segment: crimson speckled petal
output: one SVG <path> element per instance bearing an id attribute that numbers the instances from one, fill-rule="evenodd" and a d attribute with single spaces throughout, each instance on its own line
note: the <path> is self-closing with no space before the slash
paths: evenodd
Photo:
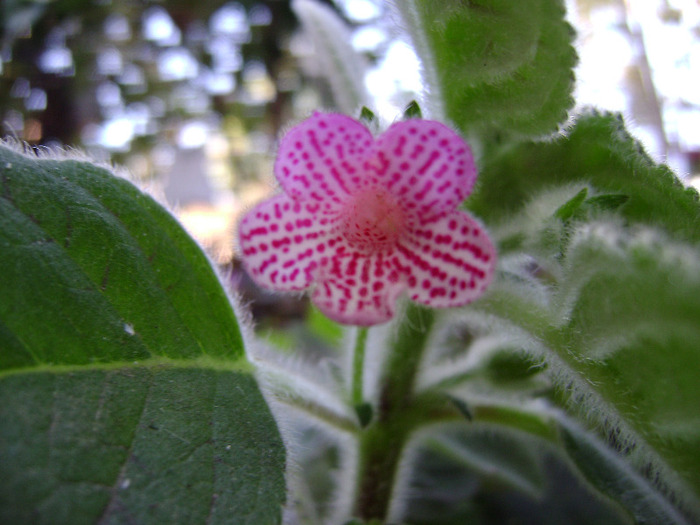
<path id="1" fill-rule="evenodd" d="M 341 255 L 332 258 L 322 270 L 312 296 L 312 302 L 330 318 L 342 323 L 366 326 L 386 322 L 393 317 L 397 299 L 406 288 L 406 281 L 391 261 L 391 252 L 381 252 L 369 255 L 345 250 L 341 250 Z"/>
<path id="2" fill-rule="evenodd" d="M 274 169 L 277 178 L 286 193 L 294 199 L 315 201 L 322 205 L 323 210 L 336 209 L 362 184 L 364 175 L 362 165 L 374 140 L 373 136 L 362 124 L 347 116 L 336 114 L 326 114 L 316 112 L 309 118 L 291 129 L 281 141 Z"/>
<path id="3" fill-rule="evenodd" d="M 434 307 L 449 307 L 460 306 L 471 302 L 480 296 L 491 282 L 495 268 L 495 248 L 482 226 L 465 212 L 458 210 L 424 226 L 413 229 L 399 242 L 397 248 L 398 256 L 403 264 L 403 271 L 408 274 L 408 295 L 411 300 Z"/>
<path id="4" fill-rule="evenodd" d="M 412 119 L 394 124 L 378 138 L 372 149 L 372 154 L 366 164 L 366 170 L 397 198 L 409 217 L 421 220 L 429 220 L 454 209 L 468 196 L 476 179 L 477 173 L 471 150 L 462 138 L 449 128 L 439 122 Z"/>
<path id="5" fill-rule="evenodd" d="M 283 193 L 257 205 L 242 220 L 239 227 L 240 248 L 245 268 L 254 281 L 261 286 L 282 291 L 304 290 L 312 284 L 326 248 L 329 235 L 327 224 L 330 219 L 319 220 L 318 216 L 320 205 L 316 203 L 302 204 L 293 200 Z"/>

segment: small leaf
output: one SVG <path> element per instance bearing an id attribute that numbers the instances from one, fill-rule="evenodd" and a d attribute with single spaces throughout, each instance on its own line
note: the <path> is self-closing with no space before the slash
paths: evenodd
<path id="1" fill-rule="evenodd" d="M 359 121 L 365 125 L 369 129 L 375 133 L 378 129 L 379 123 L 375 113 L 366 106 L 362 106 L 359 117 Z"/>
<path id="2" fill-rule="evenodd" d="M 422 112 L 420 107 L 418 103 L 413 99 L 405 108 L 403 114 L 403 119 L 406 120 L 414 118 L 418 119 L 422 119 Z"/>
<path id="3" fill-rule="evenodd" d="M 592 197 L 586 200 L 583 206 L 585 208 L 594 210 L 615 211 L 629 201 L 630 197 L 629 195 L 621 194 L 605 194 Z"/>
<path id="4" fill-rule="evenodd" d="M 643 478 L 626 464 L 621 458 L 597 442 L 575 425 L 561 418 L 560 425 L 563 441 L 570 456 L 590 482 L 604 493 L 610 495 L 624 503 L 625 507 L 634 515 L 635 521 L 638 525 L 668 524 L 686 524 L 690 523 Z"/>
<path id="5" fill-rule="evenodd" d="M 575 196 L 559 208 L 556 211 L 554 215 L 563 221 L 566 221 L 572 218 L 578 211 L 586 199 L 588 192 L 588 188 L 585 187 L 578 192 Z"/>
<path id="6" fill-rule="evenodd" d="M 485 525 L 522 522 L 555 525 L 565 523 L 630 525 L 630 521 L 624 511 L 617 505 L 603 498 L 585 481 L 557 447 L 551 442 L 505 426 L 471 422 L 438 425 L 424 430 L 414 443 L 411 479 L 401 495 L 405 500 L 402 522 L 423 525 L 438 523 L 476 523 Z"/>

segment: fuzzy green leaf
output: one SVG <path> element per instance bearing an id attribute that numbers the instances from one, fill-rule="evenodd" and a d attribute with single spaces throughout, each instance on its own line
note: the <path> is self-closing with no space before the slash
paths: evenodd
<path id="1" fill-rule="evenodd" d="M 504 326 L 494 325 L 497 334 L 513 333 L 522 350 L 545 362 L 561 405 L 593 428 L 633 467 L 650 479 L 661 498 L 675 502 L 679 510 L 693 519 L 700 517 L 700 404 L 700 387 L 696 376 L 700 366 L 700 300 L 700 248 L 671 241 L 664 233 L 646 228 L 627 228 L 612 221 L 600 221 L 557 230 L 544 225 L 545 234 L 535 233 L 524 246 L 528 254 L 508 255 L 503 261 L 503 273 L 475 309 L 503 319 Z M 566 247 L 562 253 L 546 248 L 554 235 L 553 245 Z M 513 222 L 524 222 L 522 217 L 535 215 L 528 207 Z M 549 276 L 545 285 L 542 281 L 542 267 Z M 567 239 L 555 241 L 557 231 Z M 614 498 L 627 493 L 622 488 Z"/>
<path id="2" fill-rule="evenodd" d="M 633 514 L 636 525 L 668 524 L 688 524 L 687 520 L 655 491 L 653 487 L 620 458 L 581 429 L 564 418 L 558 418 L 559 426 L 564 444 L 569 455 L 589 481 L 604 493 L 609 494 L 624 503 L 625 507 Z"/>
<path id="3" fill-rule="evenodd" d="M 489 223 L 497 223 L 517 213 L 544 190 L 574 184 L 591 185 L 597 192 L 620 195 L 613 204 L 620 206 L 619 211 L 626 220 L 664 228 L 677 238 L 695 242 L 700 241 L 700 207 L 697 192 L 683 186 L 667 166 L 655 164 L 627 131 L 620 116 L 612 114 L 588 113 L 580 116 L 567 135 L 551 142 L 521 144 L 485 159 L 485 166 L 480 174 L 477 188 L 468 201 L 469 208 Z"/>
<path id="4" fill-rule="evenodd" d="M 500 247 L 501 263 L 499 276 L 486 297 L 474 305 L 477 310 L 500 319 L 496 333 L 514 333 L 514 346 L 544 362 L 556 389 L 556 400 L 596 431 L 625 462 L 651 481 L 661 500 L 670 501 L 691 521 L 700 519 L 700 389 L 696 374 L 700 367 L 700 279 L 700 203 L 696 191 L 685 187 L 666 166 L 655 164 L 625 130 L 621 119 L 615 115 L 592 113 L 581 116 L 566 135 L 552 142 L 514 145 L 487 159 L 478 187 L 467 204 L 489 223 Z M 624 483 L 606 485 L 607 473 L 601 469 L 597 485 L 617 499 L 629 494 Z M 623 504 L 634 507 L 633 499 Z"/>
<path id="5" fill-rule="evenodd" d="M 577 193 L 573 198 L 557 209 L 554 215 L 561 220 L 565 221 L 573 217 L 579 210 L 586 199 L 588 192 L 588 188 L 584 188 Z"/>
<path id="6" fill-rule="evenodd" d="M 622 508 L 610 501 L 600 497 L 567 460 L 562 451 L 549 441 L 506 426 L 472 422 L 445 424 L 428 429 L 417 439 L 411 483 L 405 489 L 405 509 L 402 517 L 406 522 L 424 525 L 439 523 L 444 524 L 470 523 L 485 525 L 514 522 L 550 524 L 571 523 L 628 525 L 632 522 Z"/>
<path id="7" fill-rule="evenodd" d="M 409 103 L 405 108 L 403 114 L 403 119 L 406 120 L 413 118 L 419 119 L 423 118 L 422 115 L 422 111 L 419 104 L 414 100 Z"/>
<path id="8" fill-rule="evenodd" d="M 547 0 L 528 0 L 515 2 L 508 0 L 451 0 L 440 2 L 425 0 L 409 0 L 396 5 L 423 61 L 428 82 L 436 94 L 440 94 L 446 116 L 465 132 L 491 132 L 527 135 L 539 135 L 551 132 L 566 119 L 567 111 L 572 107 L 573 69 L 577 56 L 572 46 L 573 31 L 566 21 L 563 2 Z"/>
<path id="9" fill-rule="evenodd" d="M 246 361 L 240 329 L 231 304 L 208 259 L 168 212 L 126 180 L 87 161 L 40 159 L 0 145 L 0 465 L 0 521 L 4 523 L 164 523 L 168 522 L 277 523 L 284 498 L 284 449 L 272 417 Z"/>
<path id="10" fill-rule="evenodd" d="M 700 495 L 700 398 L 700 384 L 696 375 L 700 365 L 700 300 L 700 250 L 671 243 L 663 236 L 646 231 L 631 236 L 602 223 L 580 229 L 573 237 L 565 265 L 567 278 L 562 282 L 559 301 L 568 320 L 562 329 L 563 345 L 574 359 L 571 364 L 595 389 L 600 397 L 613 404 L 620 420 L 640 434 L 645 442 L 668 462 L 672 468 L 694 488 L 696 495 Z M 622 447 L 635 447 L 635 439 L 623 434 L 617 438 Z"/>

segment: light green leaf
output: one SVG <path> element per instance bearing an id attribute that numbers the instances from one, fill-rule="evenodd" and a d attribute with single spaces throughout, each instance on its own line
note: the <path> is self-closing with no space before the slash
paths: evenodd
<path id="1" fill-rule="evenodd" d="M 163 523 L 167 522 L 278 523 L 284 498 L 284 449 L 272 417 L 246 362 L 241 333 L 231 304 L 206 256 L 169 213 L 125 179 L 86 161 L 37 158 L 0 145 L 0 465 L 0 521 L 11 523 Z"/>
<path id="2" fill-rule="evenodd" d="M 700 368 L 700 300 L 700 249 L 670 243 L 663 235 L 645 230 L 633 236 L 603 223 L 581 228 L 573 237 L 565 266 L 567 277 L 562 283 L 559 299 L 566 322 L 562 329 L 563 344 L 574 359 L 570 362 L 602 398 L 613 404 L 620 418 L 642 435 L 644 440 L 655 450 L 700 494 L 700 395 L 697 372 Z M 617 439 L 634 450 L 634 438 L 626 439 L 623 432 Z M 644 462 L 644 452 L 639 450 L 640 460 Z"/>
<path id="3" fill-rule="evenodd" d="M 588 188 L 584 187 L 571 199 L 557 209 L 554 215 L 563 221 L 565 221 L 575 216 L 585 201 L 588 193 Z"/>
<path id="4" fill-rule="evenodd" d="M 540 267 L 538 258 L 521 257 L 532 273 L 528 281 L 527 272 L 503 272 L 490 291 L 474 308 L 492 317 L 496 333 L 514 332 L 514 343 L 520 341 L 522 350 L 545 362 L 557 393 L 556 397 L 569 412 L 588 424 L 632 466 L 648 478 L 663 499 L 674 502 L 682 512 L 697 519 L 700 514 L 700 411 L 697 372 L 700 368 L 700 300 L 700 252 L 698 248 L 670 241 L 664 233 L 643 228 L 626 228 L 614 222 L 580 223 L 567 234 L 568 244 L 560 259 L 542 261 L 554 274 L 545 297 L 534 285 L 540 279 L 532 269 Z M 540 256 L 535 245 L 531 253 Z"/>
<path id="5" fill-rule="evenodd" d="M 513 346 L 543 361 L 556 388 L 556 400 L 609 444 L 614 453 L 650 482 L 662 500 L 670 502 L 691 521 L 700 519 L 700 389 L 696 373 L 700 368 L 700 245 L 700 204 L 696 191 L 685 187 L 667 167 L 655 164 L 626 131 L 619 116 L 591 113 L 579 117 L 567 135 L 549 143 L 511 145 L 486 160 L 479 187 L 467 204 L 488 222 L 500 246 L 500 273 L 487 295 L 473 307 L 491 320 L 495 334 L 513 334 Z M 624 484 L 601 487 L 618 500 L 628 493 Z M 623 503 L 634 508 L 634 500 Z"/>
<path id="6" fill-rule="evenodd" d="M 484 167 L 479 176 L 476 190 L 467 201 L 469 207 L 489 224 L 499 223 L 520 212 L 526 204 L 530 203 L 546 190 L 556 187 L 577 184 L 589 185 L 599 193 L 624 195 L 628 199 L 619 208 L 619 212 L 627 221 L 662 227 L 680 240 L 700 241 L 700 208 L 697 191 L 684 187 L 668 167 L 654 163 L 639 144 L 627 132 L 620 116 L 612 114 L 588 113 L 580 116 L 565 136 L 551 142 L 527 143 L 512 147 L 484 159 Z"/>
<path id="7" fill-rule="evenodd" d="M 565 20 L 565 10 L 562 2 L 549 0 L 530 0 L 514 2 L 509 0 L 450 0 L 439 2 L 427 0 L 408 0 L 395 3 L 422 59 L 428 83 L 436 96 L 440 97 L 445 115 L 464 132 L 495 132 L 500 134 L 541 135 L 553 131 L 566 119 L 567 111 L 572 107 L 573 69 L 577 55 L 572 47 L 573 31 Z"/>

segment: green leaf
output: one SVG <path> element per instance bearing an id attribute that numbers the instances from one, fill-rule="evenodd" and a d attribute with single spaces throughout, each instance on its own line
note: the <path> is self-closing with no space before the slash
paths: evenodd
<path id="1" fill-rule="evenodd" d="M 524 351 L 543 361 L 556 388 L 556 400 L 595 430 L 625 462 L 648 479 L 660 496 L 693 520 L 700 519 L 700 395 L 697 376 L 700 365 L 700 301 L 700 203 L 696 191 L 685 187 L 667 167 L 655 164 L 625 130 L 619 116 L 591 113 L 581 116 L 567 135 L 552 142 L 514 145 L 487 159 L 478 190 L 468 204 L 491 225 L 501 247 L 500 274 L 488 294 L 473 306 L 481 313 L 500 319 L 496 333 L 512 332 Z M 620 499 L 626 490 L 618 487 L 614 498 Z"/>
<path id="2" fill-rule="evenodd" d="M 246 361 L 240 329 L 230 301 L 208 259 L 168 212 L 126 180 L 87 161 L 48 158 L 40 159 L 0 145 L 0 465 L 0 521 L 11 523 L 156 523 L 190 521 L 230 522 L 232 513 L 240 523 L 277 523 L 284 498 L 284 449 L 272 417 Z"/>
<path id="3" fill-rule="evenodd" d="M 592 197 L 586 200 L 583 204 L 582 208 L 592 210 L 614 211 L 621 207 L 629 200 L 630 196 L 622 194 L 605 194 Z"/>
<path id="4" fill-rule="evenodd" d="M 421 119 L 422 117 L 422 112 L 419 104 L 413 99 L 405 108 L 403 114 L 403 119 L 406 120 L 414 118 Z"/>
<path id="5" fill-rule="evenodd" d="M 128 367 L 14 374 L 0 380 L 0 457 L 4 476 L 0 477 L 0 522 L 17 524 L 166 523 L 278 523 L 284 483 L 281 473 L 284 458 L 275 424 L 252 376 L 245 372 L 209 370 L 197 367 L 155 366 Z"/>
<path id="6" fill-rule="evenodd" d="M 482 525 L 508 523 L 532 523 L 557 525 L 561 523 L 610 524 L 630 524 L 631 520 L 618 505 L 602 497 L 582 477 L 557 446 L 549 441 L 503 425 L 473 422 L 445 424 L 426 429 L 414 444 L 411 481 L 404 489 L 404 512 L 402 518 L 408 523 L 425 525 L 471 523 Z"/>
<path id="7" fill-rule="evenodd" d="M 373 406 L 369 403 L 361 403 L 354 406 L 361 427 L 366 427 L 370 422 L 372 418 L 373 410 Z"/>
<path id="8" fill-rule="evenodd" d="M 206 257 L 168 212 L 126 180 L 89 163 L 72 160 L 37 160 L 5 148 L 0 148 L 0 317 L 1 333 L 10 333 L 19 344 L 10 344 L 17 352 L 3 352 L 1 365 L 10 359 L 18 366 L 29 366 L 142 360 L 154 355 L 179 360 L 206 357 L 234 362 L 244 360 L 241 335 L 229 301 Z"/>
<path id="9" fill-rule="evenodd" d="M 603 492 L 619 499 L 634 516 L 636 524 L 642 525 L 665 524 L 684 524 L 689 523 L 637 473 L 618 456 L 603 446 L 577 426 L 563 418 L 559 418 L 559 426 L 563 441 L 570 456 L 589 481 Z"/>
<path id="10" fill-rule="evenodd" d="M 480 174 L 476 189 L 467 202 L 470 208 L 488 223 L 498 223 L 516 214 L 545 190 L 575 184 L 590 185 L 597 193 L 621 195 L 613 202 L 588 201 L 610 211 L 610 205 L 621 205 L 623 199 L 628 199 L 619 209 L 620 215 L 630 222 L 663 227 L 676 238 L 695 242 L 700 241 L 700 207 L 697 192 L 684 186 L 667 166 L 655 164 L 625 129 L 621 117 L 613 114 L 588 113 L 578 117 L 574 125 L 565 136 L 551 142 L 527 143 L 512 147 L 485 159 L 484 168 Z"/>
<path id="11" fill-rule="evenodd" d="M 697 371 L 700 367 L 700 323 L 700 250 L 670 243 L 664 236 L 645 231 L 633 236 L 598 223 L 580 230 L 573 238 L 566 265 L 567 279 L 562 283 L 559 302 L 565 307 L 562 314 L 568 318 L 562 334 L 567 351 L 576 359 L 570 362 L 595 388 L 601 398 L 614 405 L 619 418 L 641 435 L 642 439 L 694 488 L 696 496 L 700 495 L 700 431 L 700 384 L 697 379 Z M 635 447 L 635 438 L 618 437 L 626 446 Z M 639 451 L 641 462 L 645 452 Z"/>
<path id="12" fill-rule="evenodd" d="M 564 221 L 566 221 L 573 217 L 579 210 L 586 199 L 588 192 L 588 188 L 584 188 L 577 193 L 574 197 L 556 210 L 554 216 Z"/>
<path id="13" fill-rule="evenodd" d="M 573 30 L 566 21 L 563 2 L 548 0 L 527 0 L 515 2 L 508 0 L 450 0 L 439 2 L 427 0 L 409 0 L 396 5 L 422 59 L 429 84 L 441 97 L 446 116 L 465 132 L 489 132 L 540 135 L 554 131 L 566 118 L 567 112 L 573 105 L 573 67 L 576 62 L 576 54 L 572 46 Z"/>
<path id="14" fill-rule="evenodd" d="M 681 511 L 696 520 L 700 517 L 700 416 L 700 387 L 696 376 L 700 365 L 700 301 L 700 247 L 672 242 L 664 233 L 646 228 L 627 228 L 614 222 L 598 221 L 590 224 L 580 223 L 567 233 L 569 241 L 561 258 L 541 263 L 549 265 L 556 280 L 544 289 L 536 287 L 537 275 L 527 276 L 527 268 L 537 267 L 538 258 L 511 255 L 502 260 L 505 269 L 487 295 L 474 305 L 475 309 L 492 316 L 493 329 L 500 334 L 510 333 L 534 359 L 543 359 L 556 389 L 556 399 L 572 414 L 589 425 L 630 465 L 649 479 L 659 496 L 674 503 Z M 514 272 L 512 267 L 518 259 L 526 265 L 526 271 Z M 539 257 L 536 243 L 532 240 L 533 253 Z"/>
<path id="15" fill-rule="evenodd" d="M 369 129 L 373 132 L 375 132 L 378 130 L 379 124 L 378 118 L 376 117 L 375 113 L 366 106 L 362 106 L 359 117 L 359 121 L 365 125 Z"/>

